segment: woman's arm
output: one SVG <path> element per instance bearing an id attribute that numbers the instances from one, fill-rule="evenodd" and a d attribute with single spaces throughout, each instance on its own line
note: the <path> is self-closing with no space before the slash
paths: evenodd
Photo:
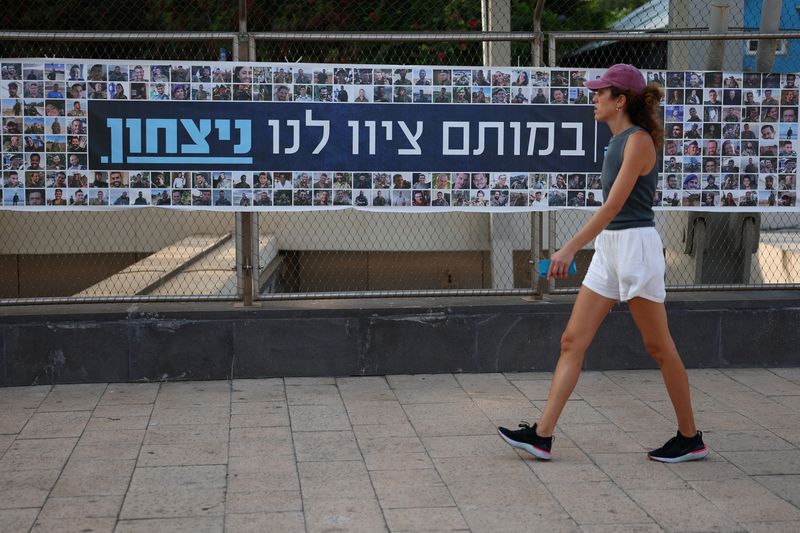
<path id="1" fill-rule="evenodd" d="M 620 211 L 631 192 L 639 176 L 649 173 L 655 164 L 655 149 L 651 138 L 646 132 L 641 131 L 633 134 L 628 138 L 625 146 L 622 165 L 613 185 L 605 202 L 593 215 L 585 225 L 559 250 L 551 256 L 551 262 L 547 275 L 548 279 L 565 278 L 568 274 L 568 268 L 576 253 L 599 234 L 613 219 Z"/>

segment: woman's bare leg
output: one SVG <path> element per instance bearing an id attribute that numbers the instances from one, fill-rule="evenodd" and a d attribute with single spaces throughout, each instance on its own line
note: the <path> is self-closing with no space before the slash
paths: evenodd
<path id="1" fill-rule="evenodd" d="M 617 301 L 604 297 L 582 285 L 566 328 L 561 339 L 561 350 L 543 414 L 537 425 L 537 434 L 546 437 L 552 435 L 558 419 L 578 380 L 583 363 L 585 352 L 592 340 L 599 326 Z"/>
<path id="2" fill-rule="evenodd" d="M 628 302 L 633 318 L 642 336 L 647 350 L 660 366 L 663 378 L 676 415 L 679 432 L 686 437 L 693 437 L 696 433 L 696 429 L 691 401 L 690 389 L 686 371 L 669 331 L 666 311 L 664 304 L 638 297 Z"/>

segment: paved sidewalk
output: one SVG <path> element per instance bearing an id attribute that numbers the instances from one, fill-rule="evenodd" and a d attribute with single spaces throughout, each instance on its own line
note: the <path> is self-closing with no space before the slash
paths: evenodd
<path id="1" fill-rule="evenodd" d="M 518 454 L 497 436 L 495 426 L 536 420 L 545 400 L 551 374 L 476 374 L 305 379 L 301 378 L 204 382 L 46 386 L 0 389 L 0 531 L 151 532 L 437 531 L 592 532 L 711 531 L 800 532 L 800 369 L 690 370 L 698 422 L 713 452 L 705 462 L 666 465 L 647 461 L 644 452 L 671 437 L 677 428 L 658 371 L 585 372 L 559 424 L 552 463 L 539 462 Z"/>

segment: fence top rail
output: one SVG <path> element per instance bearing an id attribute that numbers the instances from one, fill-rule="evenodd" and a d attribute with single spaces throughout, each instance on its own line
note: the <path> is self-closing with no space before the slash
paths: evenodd
<path id="1" fill-rule="evenodd" d="M 173 32 L 169 31 L 157 32 L 121 32 L 113 31 L 91 32 L 41 31 L 0 31 L 0 40 L 28 40 L 75 41 L 140 41 L 144 40 L 167 41 L 192 41 L 215 40 L 231 40 L 239 35 L 235 32 Z"/>
<path id="2" fill-rule="evenodd" d="M 666 30 L 650 32 L 635 31 L 591 32 L 441 32 L 250 32 L 245 36 L 259 40 L 282 41 L 348 41 L 371 42 L 415 42 L 436 41 L 441 42 L 534 41 L 545 35 L 554 40 L 566 40 L 589 41 L 597 40 L 630 41 L 697 40 L 800 39 L 800 31 L 788 31 L 765 33 L 754 31 L 740 31 L 718 34 L 708 33 L 704 30 L 670 32 Z M 0 31 L 0 40 L 103 41 L 143 41 L 184 41 L 231 40 L 240 36 L 237 32 L 176 32 L 172 31 L 128 32 L 104 31 L 100 32 L 32 31 Z"/>
<path id="3" fill-rule="evenodd" d="M 543 36 L 538 32 L 513 32 L 472 31 L 468 32 L 252 32 L 248 35 L 259 40 L 296 41 L 334 41 L 338 40 L 355 41 L 371 41 L 375 42 L 392 41 L 408 42 L 417 41 L 443 41 L 466 42 L 501 41 L 532 41 Z"/>
<path id="4" fill-rule="evenodd" d="M 354 32 L 254 32 L 246 33 L 247 37 L 263 40 L 284 41 L 335 41 L 339 40 L 380 42 L 391 41 L 409 42 L 416 41 L 444 41 L 467 42 L 498 41 L 533 41 L 542 34 L 534 32 Z M 31 40 L 94 41 L 121 40 L 127 41 L 148 40 L 166 41 L 171 40 L 195 41 L 206 40 L 229 40 L 240 36 L 235 32 L 123 32 L 105 31 L 101 32 L 31 31 L 0 31 L 0 40 Z"/>
<path id="5" fill-rule="evenodd" d="M 561 40 L 593 41 L 597 40 L 612 41 L 656 41 L 689 40 L 741 40 L 764 39 L 800 39 L 800 31 L 789 31 L 764 33 L 756 32 L 734 32 L 718 34 L 714 33 L 692 32 L 659 32 L 641 32 L 637 33 L 627 32 L 547 32 L 546 34 L 550 39 Z"/>

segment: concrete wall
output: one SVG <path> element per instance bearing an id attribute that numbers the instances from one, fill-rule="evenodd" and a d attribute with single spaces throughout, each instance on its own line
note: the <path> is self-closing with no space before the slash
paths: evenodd
<path id="1" fill-rule="evenodd" d="M 0 308 L 0 386 L 85 382 L 161 381 L 289 376 L 333 376 L 452 372 L 552 371 L 559 352 L 559 340 L 573 306 L 571 297 L 538 302 L 520 298 L 362 299 L 342 305 L 341 301 L 263 302 L 260 308 L 238 308 L 230 304 L 162 304 L 25 307 Z M 800 328 L 800 300 L 796 291 L 771 292 L 724 293 L 709 301 L 704 293 L 671 295 L 667 303 L 672 335 L 687 367 L 800 366 Z M 585 368 L 594 370 L 654 368 L 626 306 L 616 306 L 605 320 L 587 354 Z"/>

